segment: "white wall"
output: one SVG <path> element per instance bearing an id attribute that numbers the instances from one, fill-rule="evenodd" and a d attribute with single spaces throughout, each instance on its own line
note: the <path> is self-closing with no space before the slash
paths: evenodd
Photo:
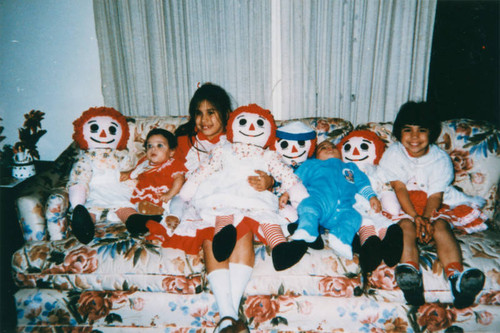
<path id="1" fill-rule="evenodd" d="M 72 141 L 72 122 L 84 111 L 90 107 L 103 105 L 98 50 L 92 4 L 92 0 L 1 0 L 0 8 L 0 117 L 4 119 L 1 123 L 5 128 L 2 134 L 8 138 L 0 143 L 0 149 L 5 144 L 14 144 L 18 139 L 18 129 L 24 122 L 24 114 L 33 109 L 45 112 L 45 117 L 42 121 L 42 128 L 48 131 L 37 144 L 41 160 L 54 160 Z"/>

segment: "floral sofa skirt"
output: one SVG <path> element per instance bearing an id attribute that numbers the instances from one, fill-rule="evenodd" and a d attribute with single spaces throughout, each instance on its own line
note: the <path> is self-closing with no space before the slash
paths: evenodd
<path id="1" fill-rule="evenodd" d="M 88 245 L 82 245 L 73 238 L 50 242 L 31 242 L 15 253 L 13 259 L 14 278 L 21 289 L 15 295 L 18 312 L 18 331 L 37 332 L 90 332 L 94 330 L 105 332 L 137 332 L 138 328 L 161 332 L 210 332 L 219 320 L 217 307 L 204 277 L 202 255 L 185 255 L 182 251 L 165 248 L 140 238 L 130 238 L 122 223 L 98 225 L 98 237 Z M 255 332 L 315 331 L 332 332 L 336 331 L 367 332 L 389 331 L 396 332 L 412 332 L 441 330 L 453 326 L 461 327 L 466 332 L 479 331 L 496 332 L 500 326 L 500 278 L 499 239 L 497 233 L 488 231 L 477 234 L 459 236 L 465 265 L 481 268 L 487 276 L 485 288 L 478 297 L 476 305 L 460 311 L 451 306 L 452 298 L 434 249 L 430 246 L 423 248 L 421 253 L 427 304 L 418 308 L 406 305 L 402 293 L 394 282 L 394 269 L 381 265 L 369 278 L 369 288 L 362 291 L 362 279 L 355 256 L 352 261 L 340 258 L 327 248 L 320 250 L 310 250 L 299 263 L 286 271 L 274 272 L 268 248 L 261 244 L 256 246 L 256 262 L 254 271 L 243 300 L 243 314 Z"/>
<path id="2" fill-rule="evenodd" d="M 26 244 L 12 256 L 12 276 L 19 289 L 15 295 L 18 318 L 18 332 L 212 332 L 219 319 L 218 310 L 205 275 L 202 253 L 188 256 L 181 251 L 162 247 L 154 241 L 131 237 L 121 222 L 113 222 L 105 210 L 100 216 L 95 239 L 87 245 L 80 244 L 71 234 L 67 222 L 68 199 L 64 186 L 77 150 L 73 144 L 57 159 L 54 170 L 36 176 L 15 203 Z M 473 306 L 462 310 L 454 309 L 449 286 L 443 275 L 443 268 L 432 245 L 422 246 L 420 256 L 424 280 L 426 304 L 418 308 L 407 305 L 394 279 L 394 269 L 382 265 L 368 277 L 368 283 L 364 284 L 356 256 L 350 261 L 338 257 L 329 249 L 326 236 L 324 250 L 309 250 L 300 262 L 291 268 L 280 272 L 274 271 L 269 248 L 259 243 L 255 245 L 256 261 L 252 277 L 245 292 L 241 313 L 253 332 L 416 332 L 432 331 L 500 332 L 500 227 L 498 182 L 500 178 L 500 132 L 488 124 L 466 120 L 451 120 L 443 123 L 443 131 L 437 143 L 451 155 L 456 173 L 455 184 L 469 194 L 482 196 L 488 201 L 483 211 L 490 218 L 488 230 L 470 235 L 456 234 L 462 249 L 465 267 L 477 267 L 486 274 L 486 283 Z M 131 154 L 140 155 L 146 133 L 154 126 L 172 130 L 188 119 L 184 117 L 136 117 L 130 125 L 131 133 L 128 149 Z M 319 140 L 330 140 L 336 143 L 354 127 L 350 123 L 338 118 L 302 118 L 303 122 L 316 130 Z M 373 130 L 388 144 L 392 143 L 390 123 L 365 123 L 356 128 Z"/>

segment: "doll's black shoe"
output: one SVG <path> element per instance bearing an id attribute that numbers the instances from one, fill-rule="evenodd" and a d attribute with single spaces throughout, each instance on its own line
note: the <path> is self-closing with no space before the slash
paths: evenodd
<path id="1" fill-rule="evenodd" d="M 353 239 L 352 243 L 352 247 L 353 253 L 359 254 L 361 248 L 360 239 L 359 235 L 356 233 Z"/>
<path id="2" fill-rule="evenodd" d="M 293 235 L 295 231 L 296 231 L 298 227 L 298 223 L 296 222 L 294 223 L 290 223 L 287 225 L 287 229 L 290 235 Z"/>
<path id="3" fill-rule="evenodd" d="M 236 243 L 237 237 L 237 232 L 235 227 L 231 223 L 222 228 L 219 232 L 214 235 L 212 244 L 212 248 L 213 254 L 216 260 L 220 262 L 227 260 L 231 255 Z"/>
<path id="4" fill-rule="evenodd" d="M 466 270 L 459 274 L 455 274 L 449 278 L 452 293 L 454 297 L 454 307 L 458 309 L 462 309 L 471 306 L 474 302 L 477 295 L 482 289 L 484 285 L 485 281 L 485 277 L 482 271 L 475 268 L 471 268 Z"/>
<path id="5" fill-rule="evenodd" d="M 283 242 L 275 246 L 272 250 L 271 256 L 272 256 L 273 265 L 276 271 L 279 271 L 287 269 L 299 262 L 306 252 L 308 247 L 305 241 L 299 240 L 294 240 L 289 242 Z"/>
<path id="6" fill-rule="evenodd" d="M 81 243 L 86 244 L 90 243 L 93 239 L 95 234 L 95 226 L 89 213 L 87 209 L 82 205 L 78 205 L 74 208 L 72 216 L 71 225 L 72 231 L 74 235 Z"/>
<path id="7" fill-rule="evenodd" d="M 136 236 L 146 234 L 150 230 L 146 227 L 146 223 L 150 220 L 156 221 L 157 222 L 161 222 L 162 216 L 160 215 L 149 215 L 137 214 L 133 214 L 128 217 L 125 223 L 127 229 L 132 236 Z"/>
<path id="8" fill-rule="evenodd" d="M 422 306 L 425 302 L 422 275 L 416 268 L 409 264 L 404 263 L 397 265 L 395 271 L 395 275 L 396 281 L 399 287 L 403 292 L 405 298 L 408 304 L 415 306 Z"/>
<path id="9" fill-rule="evenodd" d="M 382 258 L 388 267 L 392 267 L 396 265 L 400 261 L 403 249 L 403 233 L 401 227 L 397 224 L 393 224 L 388 228 L 385 236 L 382 241 L 381 248 Z"/>
<path id="10" fill-rule="evenodd" d="M 377 268 L 380 264 L 382 260 L 381 251 L 382 243 L 377 236 L 370 236 L 364 243 L 360 248 L 359 255 L 359 260 L 360 266 L 363 272 L 367 273 L 371 272 Z"/>
<path id="11" fill-rule="evenodd" d="M 320 250 L 324 248 L 324 242 L 320 234 L 315 241 L 311 243 L 306 243 L 309 248 L 317 250 Z"/>

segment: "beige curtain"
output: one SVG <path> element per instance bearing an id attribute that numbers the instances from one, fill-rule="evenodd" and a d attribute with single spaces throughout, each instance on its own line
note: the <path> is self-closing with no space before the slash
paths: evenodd
<path id="1" fill-rule="evenodd" d="M 199 82 L 214 82 L 226 88 L 234 98 L 235 106 L 256 103 L 271 109 L 278 120 L 309 116 L 341 117 L 356 123 L 368 121 L 388 121 L 393 119 L 400 105 L 409 99 L 421 100 L 426 98 L 427 83 L 436 0 L 253 0 L 186 0 L 182 1 L 154 0 L 94 0 L 96 27 L 99 44 L 105 104 L 119 108 L 125 115 L 186 115 L 189 100 Z"/>

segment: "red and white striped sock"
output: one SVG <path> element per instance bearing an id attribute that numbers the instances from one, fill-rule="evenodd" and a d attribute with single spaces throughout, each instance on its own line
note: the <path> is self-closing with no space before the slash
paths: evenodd
<path id="1" fill-rule="evenodd" d="M 272 224 L 261 224 L 261 227 L 264 234 L 264 236 L 269 246 L 272 248 L 281 243 L 286 242 L 286 238 L 285 238 L 280 225 Z"/>
<path id="2" fill-rule="evenodd" d="M 360 244 L 363 245 L 368 238 L 372 236 L 376 235 L 375 227 L 372 225 L 368 225 L 370 226 L 361 226 L 358 232 L 360 239 Z"/>
<path id="3" fill-rule="evenodd" d="M 228 225 L 232 224 L 234 219 L 233 215 L 229 215 L 227 216 L 216 216 L 215 223 L 215 227 L 214 234 L 216 234 L 223 228 Z"/>

